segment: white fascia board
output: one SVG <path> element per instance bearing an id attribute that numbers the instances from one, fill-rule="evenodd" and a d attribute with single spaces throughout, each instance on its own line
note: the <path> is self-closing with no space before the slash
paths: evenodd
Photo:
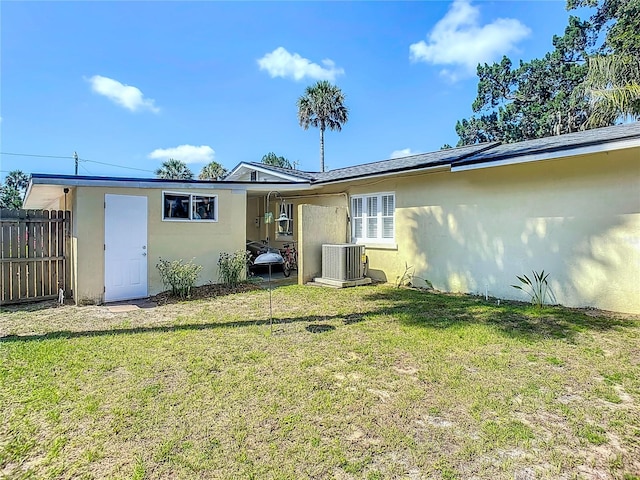
<path id="1" fill-rule="evenodd" d="M 636 148 L 640 147 L 640 140 L 636 138 L 603 143 L 592 145 L 548 152 L 543 152 L 505 158 L 497 160 L 480 163 L 456 166 L 452 166 L 451 171 L 456 172 L 503 166 L 532 162 L 558 159 L 567 157 L 584 155 L 612 151 L 631 148 Z"/>
<path id="2" fill-rule="evenodd" d="M 30 193 L 32 189 L 33 183 L 32 179 L 30 179 L 24 194 L 23 199 L 23 204 L 24 204 Z"/>
<path id="3" fill-rule="evenodd" d="M 54 185 L 80 187 L 102 187 L 125 188 L 151 188 L 174 189 L 205 189 L 209 190 L 214 189 L 221 189 L 226 190 L 230 189 L 237 190 L 246 190 L 249 185 L 245 183 L 223 182 L 218 182 L 207 184 L 203 183 L 159 182 L 149 182 L 142 180 L 126 180 L 122 181 L 107 179 L 92 179 L 46 178 L 32 178 L 28 189 L 28 193 L 35 185 Z"/>
<path id="4" fill-rule="evenodd" d="M 226 177 L 229 178 L 237 174 L 242 170 L 245 169 L 249 171 L 257 171 L 271 175 L 276 176 L 285 180 L 297 182 L 301 181 L 307 181 L 308 178 L 300 176 L 292 175 L 288 175 L 278 171 L 271 170 L 271 169 L 250 164 L 241 163 Z"/>
<path id="5" fill-rule="evenodd" d="M 320 187 L 312 186 L 309 182 L 289 183 L 280 183 L 258 182 L 253 182 L 245 186 L 248 193 L 267 193 L 271 191 L 276 191 L 280 192 L 289 191 L 310 191 L 318 189 Z"/>

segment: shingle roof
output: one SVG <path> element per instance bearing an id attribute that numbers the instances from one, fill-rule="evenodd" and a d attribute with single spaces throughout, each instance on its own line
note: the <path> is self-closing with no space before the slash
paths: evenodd
<path id="1" fill-rule="evenodd" d="M 640 122 L 631 123 L 595 129 L 514 143 L 500 144 L 491 149 L 480 152 L 466 158 L 455 161 L 453 165 L 458 166 L 498 161 L 507 158 L 515 158 L 526 155 L 560 152 L 566 150 L 604 144 L 627 139 L 640 138 Z"/>
<path id="2" fill-rule="evenodd" d="M 596 145 L 601 145 L 622 140 L 640 138 L 640 122 L 631 123 L 520 142 L 507 144 L 492 142 L 442 150 L 363 164 L 322 172 L 295 170 L 252 162 L 243 162 L 245 164 L 270 170 L 274 172 L 296 177 L 318 184 L 343 181 L 365 177 L 449 165 L 453 168 L 468 165 L 490 163 L 507 158 L 516 160 L 521 156 L 537 154 L 547 154 Z"/>
<path id="3" fill-rule="evenodd" d="M 322 183 L 336 181 L 340 181 L 359 177 L 432 167 L 443 165 L 448 165 L 457 160 L 462 159 L 497 145 L 499 143 L 486 143 L 442 150 L 399 158 L 358 165 L 324 172 L 319 172 L 314 174 L 314 183 Z"/>
<path id="4" fill-rule="evenodd" d="M 457 166 L 492 162 L 505 158 L 515 158 L 526 155 L 557 152 L 567 150 L 596 145 L 601 145 L 622 140 L 640 138 L 640 122 L 626 124 L 589 130 L 556 136 L 508 144 L 502 144 L 498 142 L 479 144 L 443 150 L 338 169 L 325 172 L 308 172 L 313 183 L 323 183 L 346 180 L 374 175 L 391 173 L 445 165 Z"/>

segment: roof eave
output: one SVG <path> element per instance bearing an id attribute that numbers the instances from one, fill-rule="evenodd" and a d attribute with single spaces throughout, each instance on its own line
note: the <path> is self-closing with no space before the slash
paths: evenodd
<path id="1" fill-rule="evenodd" d="M 530 152 L 518 155 L 505 155 L 484 159 L 470 159 L 466 161 L 457 162 L 452 165 L 451 171 L 455 172 L 510 165 L 540 161 L 605 152 L 636 147 L 640 147 L 640 137 L 620 139 L 607 142 L 596 142 L 575 146 L 545 149 L 534 152 Z"/>
<path id="2" fill-rule="evenodd" d="M 260 166 L 250 163 L 246 162 L 242 162 L 236 166 L 225 178 L 226 179 L 231 177 L 244 168 L 251 170 L 256 170 L 261 172 L 270 174 L 284 179 L 290 181 L 308 181 L 309 179 L 305 177 L 297 175 L 292 175 L 286 174 L 280 171 L 274 170 L 267 167 L 269 166 Z"/>
<path id="3" fill-rule="evenodd" d="M 434 173 L 444 171 L 449 171 L 451 166 L 450 162 L 440 164 L 408 169 L 406 168 L 402 168 L 364 175 L 351 176 L 335 180 L 319 181 L 313 182 L 313 185 L 325 185 L 342 183 L 347 182 L 351 182 L 357 179 L 372 179 L 384 177 L 387 177 L 417 173 Z"/>

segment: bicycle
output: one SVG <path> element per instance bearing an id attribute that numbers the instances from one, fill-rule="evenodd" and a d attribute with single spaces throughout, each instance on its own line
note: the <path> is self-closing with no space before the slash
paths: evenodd
<path id="1" fill-rule="evenodd" d="M 281 250 L 281 254 L 284 260 L 283 269 L 283 273 L 285 277 L 289 277 L 292 270 L 298 270 L 297 257 L 297 251 L 295 246 L 295 242 L 291 242 L 283 245 L 283 249 Z"/>

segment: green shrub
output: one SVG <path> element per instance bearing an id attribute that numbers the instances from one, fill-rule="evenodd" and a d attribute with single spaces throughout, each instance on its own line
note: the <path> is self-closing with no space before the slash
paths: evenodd
<path id="1" fill-rule="evenodd" d="M 182 298 L 186 298 L 190 296 L 191 289 L 194 285 L 203 266 L 193 264 L 193 259 L 188 263 L 183 263 L 182 259 L 171 261 L 160 259 L 156 266 L 160 273 L 165 288 L 171 288 L 171 294 Z"/>
<path id="2" fill-rule="evenodd" d="M 250 253 L 246 251 L 239 250 L 232 254 L 221 252 L 218 262 L 219 270 L 219 282 L 231 286 L 236 286 L 246 279 L 247 265 Z"/>

